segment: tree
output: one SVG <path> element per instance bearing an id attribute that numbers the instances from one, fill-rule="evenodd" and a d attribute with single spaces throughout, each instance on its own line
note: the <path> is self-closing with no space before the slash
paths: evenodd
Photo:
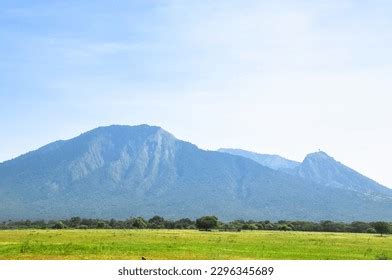
<path id="1" fill-rule="evenodd" d="M 77 228 L 81 223 L 81 218 L 79 217 L 71 217 L 70 222 L 69 220 L 70 226 L 70 227 Z"/>
<path id="2" fill-rule="evenodd" d="M 175 221 L 175 228 L 180 229 L 186 229 L 192 226 L 194 226 L 195 223 L 191 220 L 188 218 L 185 218 Z"/>
<path id="3" fill-rule="evenodd" d="M 196 227 L 200 230 L 210 230 L 217 227 L 218 223 L 218 218 L 214 216 L 204 216 L 196 220 Z"/>
<path id="4" fill-rule="evenodd" d="M 132 227 L 135 228 L 139 229 L 143 229 L 147 227 L 147 224 L 143 217 L 136 217 L 138 218 L 133 218 L 132 221 Z"/>
<path id="5" fill-rule="evenodd" d="M 278 226 L 278 230 L 285 231 L 289 231 L 293 229 L 286 224 L 282 224 Z"/>
<path id="6" fill-rule="evenodd" d="M 174 229 L 175 227 L 175 222 L 170 220 L 166 220 L 164 224 L 164 228 L 167 229 Z"/>
<path id="7" fill-rule="evenodd" d="M 368 223 L 363 222 L 359 221 L 355 221 L 351 223 L 351 231 L 354 232 L 363 233 L 367 231 L 370 228 Z"/>
<path id="8" fill-rule="evenodd" d="M 258 226 L 256 224 L 252 223 L 253 224 L 249 224 L 248 227 L 249 230 L 258 230 Z"/>
<path id="9" fill-rule="evenodd" d="M 275 227 L 272 223 L 268 223 L 264 225 L 264 229 L 267 230 L 274 230 L 275 228 Z"/>
<path id="10" fill-rule="evenodd" d="M 65 226 L 62 221 L 59 221 L 55 223 L 52 228 L 55 229 L 64 229 L 65 227 Z"/>
<path id="11" fill-rule="evenodd" d="M 97 228 L 99 229 L 103 229 L 108 227 L 108 225 L 103 221 L 98 221 L 97 224 Z"/>
<path id="12" fill-rule="evenodd" d="M 369 228 L 365 231 L 368 233 L 373 234 L 377 233 L 375 229 L 373 228 Z"/>
<path id="13" fill-rule="evenodd" d="M 321 227 L 321 231 L 328 232 L 343 232 L 345 231 L 345 227 L 343 223 L 339 223 L 327 220 L 328 221 L 321 221 L 320 224 Z"/>
<path id="14" fill-rule="evenodd" d="M 256 224 L 252 223 L 246 223 L 242 225 L 242 229 L 245 230 L 257 230 L 258 228 Z"/>
<path id="15" fill-rule="evenodd" d="M 389 233 L 390 229 L 389 224 L 385 222 L 383 222 L 379 221 L 381 222 L 376 222 L 373 224 L 374 228 L 378 234 L 379 233 L 382 237 L 383 234 L 385 234 Z"/>
<path id="16" fill-rule="evenodd" d="M 111 219 L 109 222 L 109 226 L 112 228 L 117 228 L 117 221 L 115 219 Z"/>
<path id="17" fill-rule="evenodd" d="M 264 228 L 264 226 L 262 222 L 258 222 L 256 225 L 258 230 L 263 230 Z"/>
<path id="18" fill-rule="evenodd" d="M 148 220 L 149 227 L 155 229 L 165 228 L 165 219 L 162 217 L 159 216 L 155 216 Z"/>

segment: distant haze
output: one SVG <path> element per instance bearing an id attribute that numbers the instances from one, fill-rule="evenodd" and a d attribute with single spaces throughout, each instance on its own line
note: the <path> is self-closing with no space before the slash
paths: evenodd
<path id="1" fill-rule="evenodd" d="M 134 125 L 144 123 L 160 125 L 178 137 L 196 144 L 205 149 L 236 148 L 267 154 L 277 154 L 300 163 L 309 152 L 323 150 L 337 158 L 343 163 L 387 186 L 392 187 L 391 159 L 392 155 L 391 103 L 392 50 L 392 1 L 375 0 L 371 1 L 342 0 L 318 1 L 223 1 L 116 1 L 116 6 L 108 1 L 19 1 L 3 0 L 0 9 L 0 128 L 0 162 L 9 159 L 58 139 L 68 139 L 98 126 L 114 124 Z"/>

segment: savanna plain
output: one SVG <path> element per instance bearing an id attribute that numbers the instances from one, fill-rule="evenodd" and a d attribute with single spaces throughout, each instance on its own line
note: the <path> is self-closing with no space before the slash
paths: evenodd
<path id="1" fill-rule="evenodd" d="M 143 257 L 147 259 L 158 260 L 232 260 L 247 259 L 256 260 L 260 259 L 303 260 L 384 260 L 392 259 L 392 236 L 382 236 L 374 234 L 339 233 L 299 232 L 265 231 L 216 232 L 206 232 L 194 230 L 111 230 L 107 229 L 91 230 L 76 230 L 67 229 L 63 230 L 0 230 L 0 259 L 7 260 L 21 259 L 25 260 L 36 259 L 42 260 L 67 259 L 75 260 L 92 259 L 104 260 L 117 259 L 130 259 L 139 260 Z"/>

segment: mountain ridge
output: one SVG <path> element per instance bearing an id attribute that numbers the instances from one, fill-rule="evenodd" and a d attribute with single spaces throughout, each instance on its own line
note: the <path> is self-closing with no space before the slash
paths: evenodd
<path id="1" fill-rule="evenodd" d="M 331 168 L 338 169 L 336 168 L 344 169 L 348 172 L 352 173 L 357 177 L 362 177 L 362 179 L 368 181 L 368 183 L 374 184 L 382 193 L 386 188 L 389 193 L 392 189 L 379 183 L 374 180 L 369 178 L 350 168 L 338 161 L 333 157 L 329 155 L 325 152 L 321 150 L 307 154 L 302 162 L 298 162 L 286 159 L 278 155 L 261 154 L 240 149 L 219 149 L 218 151 L 241 156 L 248 158 L 273 169 L 282 171 L 292 175 L 299 176 L 303 178 L 308 179 L 315 182 L 325 184 L 334 184 L 338 187 L 344 183 L 338 182 L 334 182 L 330 179 L 329 181 L 327 178 L 328 174 L 324 174 L 324 176 L 316 176 L 316 174 L 306 174 L 309 172 L 314 172 L 315 166 L 308 166 L 315 162 L 327 162 L 331 165 L 335 165 Z M 263 162 L 264 157 L 268 156 L 278 157 L 284 161 L 293 162 L 295 163 L 290 167 L 284 166 L 275 165 L 277 166 L 270 165 L 269 162 Z M 338 175 L 336 173 L 328 176 L 332 177 L 336 177 Z M 324 167 L 324 171 L 325 170 L 329 169 Z M 257 158 L 261 155 L 261 159 Z"/>
<path id="2" fill-rule="evenodd" d="M 145 125 L 135 126 L 121 126 L 115 125 L 91 130 L 69 140 L 56 141 L 9 161 L 0 164 L 0 219 L 35 218 L 64 218 L 72 216 L 112 218 L 125 218 L 131 216 L 145 216 L 160 215 L 171 218 L 187 216 L 193 218 L 204 215 L 213 214 L 223 219 L 292 219 L 315 220 L 326 219 L 357 220 L 392 219 L 392 196 L 357 192 L 347 189 L 315 182 L 307 178 L 266 167 L 250 159 L 235 155 L 199 149 L 196 145 L 178 139 L 168 132 L 159 127 Z"/>
<path id="3" fill-rule="evenodd" d="M 234 155 L 242 156 L 253 160 L 264 166 L 268 167 L 275 170 L 286 169 L 290 169 L 295 167 L 299 165 L 301 163 L 291 160 L 290 160 L 275 154 L 262 154 L 248 151 L 241 149 L 225 148 L 221 148 L 217 150 L 219 151 L 218 152 L 228 153 Z"/>

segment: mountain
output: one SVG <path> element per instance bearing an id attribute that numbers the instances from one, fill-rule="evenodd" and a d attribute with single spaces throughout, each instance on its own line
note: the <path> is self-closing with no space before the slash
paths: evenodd
<path id="1" fill-rule="evenodd" d="M 221 152 L 240 156 L 247 158 L 248 158 L 262 165 L 270 168 L 275 170 L 279 170 L 292 169 L 298 166 L 300 163 L 295 161 L 289 160 L 278 155 L 261 154 L 239 149 L 226 149 L 222 148 L 217 151 Z"/>
<path id="2" fill-rule="evenodd" d="M 335 160 L 335 159 L 324 152 L 320 151 L 318 152 L 307 155 L 302 163 L 295 168 L 291 170 L 291 174 L 319 183 L 329 186 L 339 188 L 355 191 L 365 194 L 382 195 L 392 195 L 392 190 L 370 179 L 350 168 Z"/>
<path id="3" fill-rule="evenodd" d="M 169 133 L 159 127 L 145 125 L 135 126 L 120 126 L 116 125 L 92 130 L 70 140 L 54 142 L 39 149 L 0 164 L 0 220 L 11 219 L 51 219 L 75 216 L 110 218 L 126 218 L 130 216 L 145 216 L 159 215 L 169 218 L 189 217 L 193 218 L 209 214 L 215 215 L 225 220 L 238 219 L 291 219 L 314 220 L 328 219 L 349 221 L 358 220 L 392 219 L 392 195 L 382 195 L 330 185 L 300 176 L 295 172 L 291 174 L 269 168 L 249 159 L 220 152 L 205 151 L 190 143 L 179 140 Z M 299 166 L 294 168 L 300 172 Z"/>
<path id="4" fill-rule="evenodd" d="M 301 163 L 286 159 L 277 155 L 270 155 L 260 154 L 238 149 L 219 149 L 218 151 L 244 157 L 252 160 L 264 166 L 285 172 L 294 176 L 300 177 L 312 182 L 335 188 L 339 188 L 370 195 L 381 196 L 392 196 L 392 190 L 380 184 L 337 161 L 326 153 L 322 151 L 308 154 Z"/>

